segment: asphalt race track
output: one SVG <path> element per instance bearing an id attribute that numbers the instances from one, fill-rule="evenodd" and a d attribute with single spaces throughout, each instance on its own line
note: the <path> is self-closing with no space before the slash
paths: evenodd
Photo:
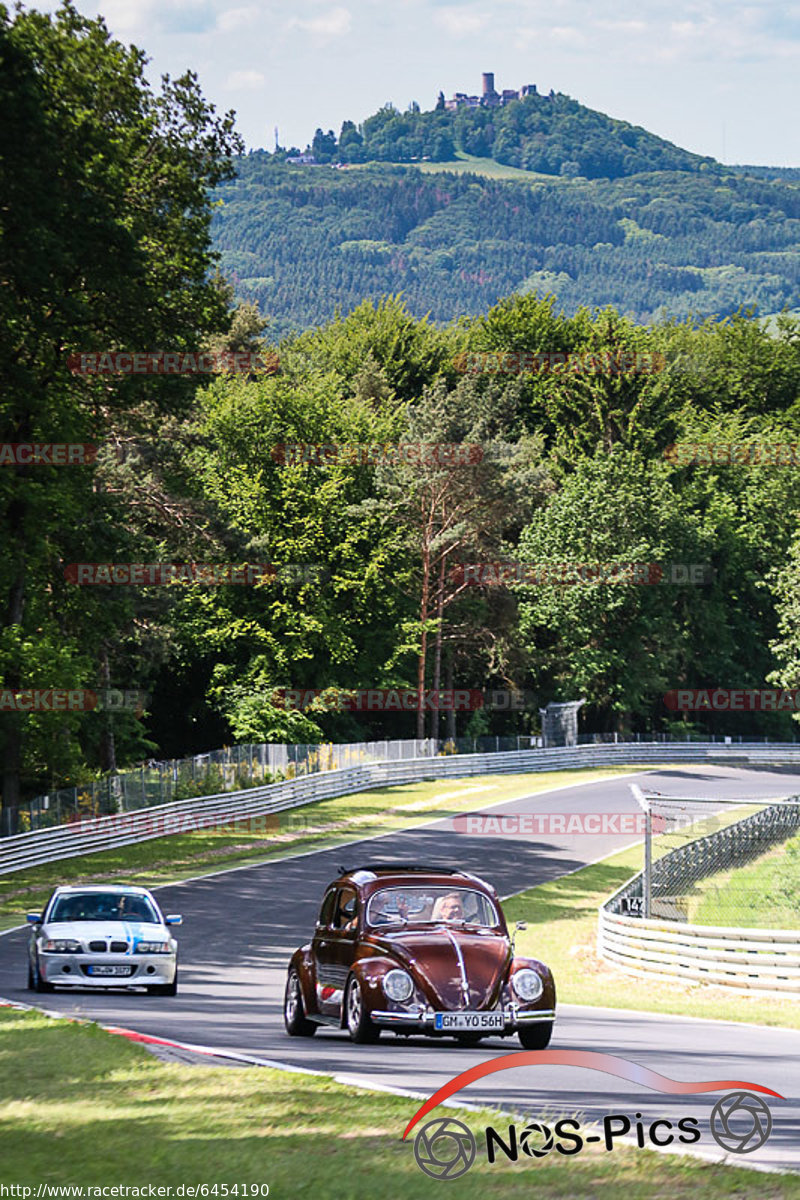
<path id="1" fill-rule="evenodd" d="M 449 820 L 327 851 L 233 871 L 159 889 L 163 910 L 184 913 L 184 925 L 178 932 L 181 959 L 179 996 L 170 998 L 134 993 L 59 992 L 38 998 L 26 990 L 25 929 L 0 937 L 0 996 L 153 1035 L 217 1047 L 356 1079 L 362 1083 L 401 1088 L 429 1095 L 454 1075 L 489 1058 L 521 1049 L 516 1038 L 488 1040 L 471 1050 L 447 1040 L 403 1039 L 386 1033 L 375 1046 L 353 1046 L 345 1033 L 324 1029 L 313 1039 L 289 1039 L 281 1021 L 286 962 L 292 950 L 311 936 L 323 889 L 341 867 L 382 860 L 418 861 L 463 867 L 492 880 L 502 897 L 557 877 L 638 839 L 637 835 L 478 837 L 454 832 Z M 735 1078 L 768 1086 L 788 1098 L 784 1102 L 768 1097 L 773 1119 L 772 1136 L 760 1150 L 748 1155 L 728 1155 L 728 1162 L 800 1168 L 800 1032 L 597 1008 L 562 1006 L 550 1049 L 591 1050 L 614 1054 L 684 1082 Z M 585 1121 L 609 1114 L 643 1115 L 643 1121 L 700 1117 L 701 1140 L 696 1147 L 710 1157 L 726 1157 L 708 1132 L 708 1116 L 721 1091 L 693 1097 L 666 1095 L 595 1071 L 562 1066 L 505 1070 L 470 1086 L 461 1096 L 470 1102 L 486 1101 L 514 1112 L 572 1114 Z M 750 770 L 704 765 L 643 773 L 638 780 L 663 793 L 736 797 L 786 795 L 800 792 L 800 776 L 772 770 Z M 635 776 L 567 788 L 500 805 L 491 812 L 639 812 L 629 789 Z M 409 1100 L 409 1119 L 417 1107 Z"/>

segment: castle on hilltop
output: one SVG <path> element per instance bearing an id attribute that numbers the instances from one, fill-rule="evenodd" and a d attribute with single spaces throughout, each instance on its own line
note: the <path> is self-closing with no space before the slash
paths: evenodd
<path id="1" fill-rule="evenodd" d="M 494 72 L 483 72 L 482 77 L 482 94 L 479 96 L 456 92 L 451 99 L 445 100 L 443 92 L 439 92 L 438 109 L 455 110 L 462 107 L 470 108 L 502 106 L 513 101 L 521 100 L 530 95 L 535 96 L 539 95 L 535 84 L 523 85 L 519 90 L 505 89 L 499 93 L 494 88 Z M 551 89 L 548 98 L 555 99 L 555 92 Z"/>

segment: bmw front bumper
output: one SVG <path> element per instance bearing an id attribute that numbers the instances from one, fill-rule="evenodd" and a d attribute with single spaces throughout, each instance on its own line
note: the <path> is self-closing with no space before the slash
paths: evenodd
<path id="1" fill-rule="evenodd" d="M 142 954 L 130 955 L 107 953 L 101 955 L 86 953 L 39 953 L 38 960 L 41 978 L 50 985 L 78 988 L 92 988 L 167 985 L 173 982 L 176 969 L 176 954 Z M 128 968 L 128 974 L 92 974 L 89 969 L 100 967 Z"/>

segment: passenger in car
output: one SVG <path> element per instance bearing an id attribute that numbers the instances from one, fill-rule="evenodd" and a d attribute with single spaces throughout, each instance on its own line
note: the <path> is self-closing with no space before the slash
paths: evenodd
<path id="1" fill-rule="evenodd" d="M 453 892 L 440 897 L 436 901 L 433 908 L 432 920 L 455 921 L 463 921 L 464 915 L 462 901 L 459 893 Z"/>

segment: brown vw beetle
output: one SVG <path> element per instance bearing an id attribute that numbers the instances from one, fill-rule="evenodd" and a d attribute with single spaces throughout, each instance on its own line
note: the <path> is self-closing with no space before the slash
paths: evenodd
<path id="1" fill-rule="evenodd" d="M 347 1029 L 353 1042 L 375 1042 L 383 1028 L 404 1035 L 454 1036 L 464 1044 L 475 1044 L 483 1037 L 516 1035 L 525 1049 L 544 1049 L 550 1041 L 555 1014 L 555 986 L 550 970 L 538 961 L 517 956 L 494 887 L 468 872 L 418 865 L 376 864 L 344 871 L 326 890 L 312 941 L 296 950 L 289 965 L 284 1006 L 285 1027 L 291 1036 L 312 1036 L 320 1025 Z"/>

